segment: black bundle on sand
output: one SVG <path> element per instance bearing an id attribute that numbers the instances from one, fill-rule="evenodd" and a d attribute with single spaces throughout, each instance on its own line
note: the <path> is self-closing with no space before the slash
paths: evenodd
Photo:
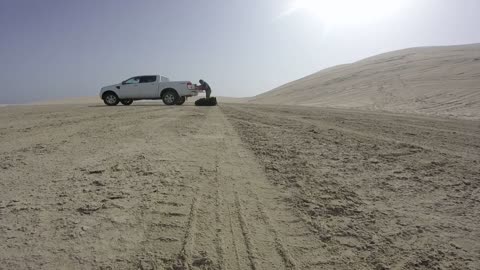
<path id="1" fill-rule="evenodd" d="M 216 97 L 212 97 L 208 98 L 202 98 L 196 101 L 195 100 L 195 105 L 198 106 L 216 106 L 217 104 L 217 102 Z"/>

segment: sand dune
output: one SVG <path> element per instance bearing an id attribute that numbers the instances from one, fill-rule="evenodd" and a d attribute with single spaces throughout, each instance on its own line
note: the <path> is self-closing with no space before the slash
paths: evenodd
<path id="1" fill-rule="evenodd" d="M 387 53 L 365 59 L 355 63 L 338 66 L 324 70 L 257 96 L 252 99 L 252 103 L 269 104 L 282 104 L 379 110 L 395 112 L 414 113 L 476 119 L 480 119 L 480 44 L 456 46 L 415 48 Z"/>

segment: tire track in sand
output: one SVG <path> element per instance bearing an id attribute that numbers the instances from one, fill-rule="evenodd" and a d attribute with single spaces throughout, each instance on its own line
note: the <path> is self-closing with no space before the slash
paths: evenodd
<path id="1" fill-rule="evenodd" d="M 197 180 L 198 189 L 191 213 L 192 217 L 185 238 L 185 247 L 179 257 L 183 268 L 173 269 L 302 269 L 311 265 L 311 255 L 319 252 L 317 247 L 310 244 L 315 237 L 309 227 L 303 221 L 299 220 L 285 202 L 286 195 L 280 192 L 268 182 L 262 168 L 258 166 L 254 155 L 244 148 L 237 134 L 219 108 L 212 108 L 206 112 L 207 116 L 202 129 L 196 134 L 190 150 L 194 159 L 201 158 L 204 162 Z M 293 230 L 298 234 L 291 234 Z M 307 253 L 309 257 L 302 255 Z"/>
<path id="2" fill-rule="evenodd" d="M 182 243 L 182 247 L 179 255 L 178 256 L 177 260 L 173 266 L 173 269 L 192 269 L 192 265 L 191 265 L 190 261 L 192 257 L 192 247 L 194 243 L 193 237 L 196 220 L 198 201 L 197 197 L 194 197 L 190 206 L 190 210 L 185 233 Z"/>

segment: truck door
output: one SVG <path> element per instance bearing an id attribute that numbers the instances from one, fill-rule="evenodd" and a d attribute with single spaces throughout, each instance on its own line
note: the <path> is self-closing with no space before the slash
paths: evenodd
<path id="1" fill-rule="evenodd" d="M 158 84 L 157 80 L 157 76 L 144 76 L 140 77 L 140 92 L 141 98 L 146 99 L 150 99 L 159 98 Z"/>
<path id="2" fill-rule="evenodd" d="M 118 91 L 119 97 L 121 99 L 134 99 L 138 98 L 140 86 L 140 77 L 133 77 L 123 82 Z"/>

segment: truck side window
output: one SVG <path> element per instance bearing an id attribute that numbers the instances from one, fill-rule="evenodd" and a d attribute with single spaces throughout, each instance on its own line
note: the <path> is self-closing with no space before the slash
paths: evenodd
<path id="1" fill-rule="evenodd" d="M 140 79 L 140 83 L 151 83 L 156 81 L 156 76 L 142 76 Z"/>

